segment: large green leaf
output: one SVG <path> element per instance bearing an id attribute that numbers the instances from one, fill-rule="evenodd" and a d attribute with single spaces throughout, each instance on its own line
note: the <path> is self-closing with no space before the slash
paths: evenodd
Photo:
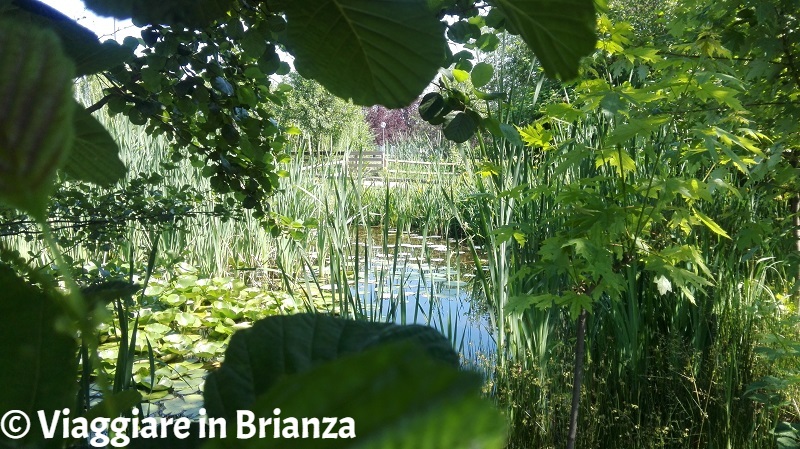
<path id="1" fill-rule="evenodd" d="M 533 50 L 548 75 L 565 80 L 574 78 L 578 75 L 579 59 L 593 52 L 596 44 L 595 21 L 595 13 L 593 0 L 495 0 L 495 4 L 500 8 L 514 28 Z"/>
<path id="2" fill-rule="evenodd" d="M 47 201 L 52 188 L 55 173 L 65 160 L 74 138 L 72 87 L 74 64 L 63 52 L 58 37 L 48 30 L 19 23 L 3 18 L 0 22 L 0 200 L 12 206 L 22 209 L 38 218 L 44 218 Z"/>
<path id="3" fill-rule="evenodd" d="M 453 366 L 458 366 L 458 357 L 446 339 L 431 327 L 416 325 L 408 326 L 347 320 L 319 314 L 296 314 L 298 315 L 269 317 L 256 323 L 252 328 L 235 333 L 225 353 L 225 361 L 220 369 L 210 374 L 205 385 L 206 406 L 210 416 L 221 416 L 231 419 L 235 418 L 235 410 L 249 408 L 257 397 L 268 390 L 283 376 L 304 372 L 321 363 L 333 360 L 345 354 L 359 352 L 382 343 L 410 340 L 416 341 L 424 345 L 430 355 Z"/>
<path id="4" fill-rule="evenodd" d="M 207 25 L 218 19 L 224 18 L 226 14 L 236 3 L 232 0 L 172 0 L 168 1 L 158 0 L 85 0 L 86 5 L 100 15 L 113 16 L 119 18 L 132 18 L 136 24 L 162 24 L 200 26 Z"/>
<path id="5" fill-rule="evenodd" d="M 481 376 L 434 360 L 416 344 L 407 342 L 381 346 L 322 365 L 305 372 L 281 378 L 266 394 L 259 397 L 251 408 L 257 431 L 258 418 L 276 418 L 276 409 L 281 420 L 278 446 L 282 448 L 332 449 L 345 447 L 353 449 L 484 448 L 501 448 L 505 446 L 506 425 L 502 416 L 489 401 L 481 397 Z M 263 439 L 257 433 L 248 439 L 237 439 L 237 432 L 231 423 L 238 424 L 244 437 L 253 429 L 245 425 L 247 419 L 228 421 L 228 439 L 212 441 L 206 448 L 265 448 L 265 439 L 275 440 L 275 426 L 268 426 Z M 313 427 L 308 429 L 308 438 L 301 438 L 304 418 L 334 417 L 339 419 L 332 429 L 338 439 L 313 438 Z M 326 425 L 320 425 L 319 436 L 323 435 Z M 292 427 L 298 431 L 293 439 Z M 343 418 L 351 418 L 352 426 Z M 341 438 L 351 435 L 350 429 L 355 438 Z"/>
<path id="6" fill-rule="evenodd" d="M 287 20 L 286 46 L 295 57 L 294 66 L 303 77 L 316 79 L 332 93 L 361 105 L 381 104 L 391 108 L 402 107 L 415 100 L 433 78 L 446 57 L 446 43 L 443 26 L 428 8 L 426 0 L 289 0 L 284 3 Z"/>
<path id="7" fill-rule="evenodd" d="M 49 29 L 55 33 L 61 41 L 64 51 L 74 62 L 77 76 L 96 73 L 104 69 L 108 69 L 133 57 L 132 49 L 125 47 L 114 41 L 110 40 L 101 44 L 94 33 L 55 9 L 47 5 L 34 0 L 14 0 L 12 3 L 16 8 L 6 13 L 8 17 L 20 23 Z"/>
<path id="8" fill-rule="evenodd" d="M 466 113 L 462 112 L 457 112 L 446 120 L 443 131 L 446 138 L 455 142 L 460 143 L 465 142 L 471 138 L 478 129 L 478 125 L 472 117 Z"/>
<path id="9" fill-rule="evenodd" d="M 109 186 L 122 179 L 128 170 L 119 158 L 119 147 L 106 129 L 89 113 L 81 107 L 76 106 L 75 123 L 76 134 L 72 149 L 63 168 L 66 173 L 77 179 L 105 186 Z"/>
<path id="10" fill-rule="evenodd" d="M 35 421 L 37 411 L 43 410 L 51 417 L 52 411 L 74 406 L 77 383 L 77 344 L 75 339 L 56 330 L 56 323 L 63 315 L 60 303 L 64 299 L 47 294 L 36 287 L 29 285 L 6 266 L 0 265 L 0 316 L 7 317 L 0 329 L 0 359 L 6 362 L 0 372 L 0 383 L 3 387 L 3 393 L 0 397 L 0 410 L 4 413 L 11 410 L 21 410 Z M 37 430 L 27 437 L 32 440 L 40 436 Z M 31 429 L 39 429 L 34 421 Z M 2 437 L 0 443 L 10 441 Z"/>

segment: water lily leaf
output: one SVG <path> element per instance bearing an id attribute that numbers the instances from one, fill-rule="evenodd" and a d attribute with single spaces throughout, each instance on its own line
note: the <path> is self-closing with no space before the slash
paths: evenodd
<path id="1" fill-rule="evenodd" d="M 33 418 L 40 409 L 52 417 L 53 411 L 73 406 L 77 384 L 76 377 L 78 370 L 77 357 L 77 344 L 74 338 L 56 330 L 56 323 L 63 315 L 61 304 L 65 301 L 28 284 L 7 267 L 0 265 L 0 313 L 7 318 L 0 330 L 0 359 L 14 362 L 5 364 L 0 373 L 0 383 L 5 391 L 0 397 L 0 410 L 20 410 Z M 23 441 L 29 443 L 39 436 L 33 432 Z M 10 441 L 4 438 L 0 438 L 0 446 Z"/>
<path id="2" fill-rule="evenodd" d="M 317 80 L 332 93 L 360 105 L 380 104 L 392 108 L 402 107 L 416 99 L 434 77 L 446 56 L 446 41 L 444 35 L 444 26 L 427 6 L 427 0 L 309 0 L 305 1 L 288 1 L 283 4 L 287 18 L 286 47 L 295 57 L 294 65 L 300 75 Z"/>
<path id="3" fill-rule="evenodd" d="M 119 148 L 116 142 L 99 121 L 77 104 L 74 119 L 74 124 L 76 131 L 75 139 L 71 150 L 63 168 L 64 172 L 76 179 L 89 182 L 103 186 L 109 186 L 124 178 L 127 169 L 119 157 Z"/>
<path id="4" fill-rule="evenodd" d="M 596 42 L 595 25 L 595 13 L 593 0 L 497 0 L 495 3 L 499 8 L 507 20 L 533 50 L 548 75 L 565 80 L 577 77 L 580 58 L 590 55 L 594 51 Z"/>
<path id="5" fill-rule="evenodd" d="M 251 409 L 255 419 L 272 417 L 278 412 L 281 418 L 281 448 L 329 449 L 344 447 L 362 449 L 394 448 L 399 449 L 438 448 L 504 448 L 506 425 L 502 416 L 480 393 L 482 381 L 480 376 L 432 359 L 426 351 L 411 341 L 375 347 L 361 353 L 351 355 L 281 379 L 268 392 L 257 399 Z M 283 417 L 332 417 L 340 417 L 331 430 L 339 439 L 285 438 L 293 434 L 291 422 Z M 257 438 L 229 440 L 209 440 L 209 447 L 261 448 L 264 443 Z M 235 433 L 236 429 L 228 428 L 228 434 Z M 295 427 L 301 433 L 302 424 Z"/>
<path id="6" fill-rule="evenodd" d="M 177 278 L 176 283 L 176 287 L 183 289 L 189 289 L 195 286 L 198 280 L 198 277 L 194 275 L 182 275 Z"/>
<path id="7" fill-rule="evenodd" d="M 173 321 L 177 312 L 173 310 L 167 310 L 163 311 L 155 312 L 152 315 L 152 320 L 158 323 L 162 324 L 167 325 Z"/>
<path id="8" fill-rule="evenodd" d="M 178 325 L 184 327 L 194 328 L 198 328 L 202 326 L 202 321 L 195 314 L 186 312 L 181 312 L 176 314 L 175 320 Z"/>
<path id="9" fill-rule="evenodd" d="M 173 329 L 165 325 L 158 323 L 152 323 L 144 326 L 144 330 L 149 334 L 158 338 L 162 337 L 168 333 Z"/>
<path id="10" fill-rule="evenodd" d="M 264 319 L 254 324 L 252 328 L 237 332 L 231 339 L 222 367 L 210 374 L 206 383 L 206 404 L 210 416 L 227 416 L 227 412 L 248 408 L 255 400 L 257 396 L 264 393 L 277 382 L 280 377 L 306 371 L 321 363 L 333 360 L 343 355 L 359 352 L 382 343 L 407 340 L 420 342 L 432 357 L 454 366 L 458 366 L 458 357 L 448 341 L 434 329 L 426 326 L 403 326 L 387 323 L 377 323 L 347 320 L 319 314 L 297 314 L 289 316 L 275 316 Z"/>
<path id="11" fill-rule="evenodd" d="M 198 344 L 194 347 L 193 351 L 196 356 L 207 359 L 211 359 L 224 352 L 224 344 L 220 342 L 206 341 Z"/>
<path id="12" fill-rule="evenodd" d="M 177 294 L 174 293 L 160 297 L 160 301 L 174 307 L 184 304 L 187 300 L 186 296 Z"/>

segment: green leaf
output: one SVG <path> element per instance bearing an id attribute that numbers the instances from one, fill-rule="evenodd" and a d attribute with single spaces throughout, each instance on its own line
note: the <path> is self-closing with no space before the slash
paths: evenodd
<path id="1" fill-rule="evenodd" d="M 73 406 L 77 384 L 76 379 L 78 370 L 77 357 L 77 344 L 74 338 L 56 330 L 56 322 L 63 318 L 63 307 L 64 299 L 43 291 L 27 283 L 6 266 L 0 266 L 0 313 L 7 319 L 0 330 L 0 359 L 8 361 L 0 372 L 0 382 L 5 390 L 0 397 L 0 411 L 21 410 L 34 419 L 38 410 L 44 410 L 47 416 L 52 416 L 53 411 Z M 28 442 L 40 436 L 36 430 L 23 441 Z M 0 446 L 10 441 L 0 437 Z"/>
<path id="2" fill-rule="evenodd" d="M 74 62 L 77 76 L 96 73 L 113 67 L 126 61 L 134 56 L 133 50 L 119 44 L 115 41 L 109 40 L 101 44 L 94 33 L 55 9 L 43 3 L 35 1 L 22 1 L 13 3 L 19 9 L 11 11 L 7 17 L 30 25 L 48 29 L 56 33 L 60 40 L 65 53 Z"/>
<path id="3" fill-rule="evenodd" d="M 467 114 L 463 112 L 458 112 L 451 117 L 446 122 L 443 129 L 443 132 L 446 138 L 457 143 L 463 143 L 473 136 L 478 127 L 476 122 Z"/>
<path id="4" fill-rule="evenodd" d="M 520 134 L 517 129 L 513 126 L 505 123 L 500 124 L 500 129 L 504 138 L 510 143 L 517 146 L 522 146 L 523 144 Z"/>
<path id="5" fill-rule="evenodd" d="M 476 46 L 481 50 L 485 52 L 491 52 L 497 49 L 500 43 L 500 39 L 492 33 L 481 35 L 476 41 Z"/>
<path id="6" fill-rule="evenodd" d="M 84 4 L 99 15 L 110 16 L 123 19 L 132 18 L 136 24 L 162 24 L 200 26 L 208 25 L 215 20 L 224 18 L 226 14 L 234 5 L 234 0 L 173 0 L 169 1 L 157 0 L 86 0 Z"/>
<path id="7" fill-rule="evenodd" d="M 497 0 L 497 4 L 506 18 L 520 34 L 525 42 L 531 47 L 548 75 L 565 80 L 572 79 L 578 76 L 579 59 L 594 52 L 596 42 L 594 0 Z"/>
<path id="8" fill-rule="evenodd" d="M 249 29 L 245 36 L 241 41 L 242 50 L 252 59 L 258 59 L 264 54 L 267 48 L 267 42 L 265 37 L 256 29 Z"/>
<path id="9" fill-rule="evenodd" d="M 425 95 L 420 102 L 419 109 L 420 116 L 426 121 L 431 121 L 444 109 L 445 105 L 444 98 L 438 93 L 432 92 Z"/>
<path id="10" fill-rule="evenodd" d="M 428 8 L 426 0 L 387 0 L 379 2 L 372 0 L 310 0 L 285 2 L 287 23 L 286 46 L 295 57 L 295 67 L 302 76 L 317 80 L 332 93 L 360 105 L 380 104 L 392 108 L 404 106 L 416 99 L 434 77 L 445 58 L 446 48 L 443 25 Z"/>
<path id="11" fill-rule="evenodd" d="M 515 314 L 521 314 L 534 305 L 537 309 L 544 310 L 550 308 L 559 297 L 557 295 L 546 293 L 547 294 L 533 295 L 521 295 L 512 297 L 509 299 L 507 307 L 508 313 Z"/>
<path id="12" fill-rule="evenodd" d="M 275 418 L 277 413 L 281 420 L 281 447 L 330 449 L 345 447 L 357 449 L 478 448 L 503 448 L 505 444 L 506 424 L 501 414 L 480 393 L 482 380 L 479 375 L 433 360 L 419 346 L 406 342 L 401 344 L 384 345 L 319 366 L 309 371 L 282 378 L 275 386 L 255 401 L 252 408 L 257 430 L 258 418 Z M 293 426 L 301 436 L 303 425 L 301 418 L 338 417 L 332 430 L 339 439 L 291 438 Z M 264 442 L 258 438 L 209 441 L 212 447 L 262 448 Z M 235 421 L 229 421 L 228 435 L 236 434 Z M 269 427 L 266 437 L 274 438 L 274 427 Z M 319 435 L 323 432 L 325 426 L 320 426 Z M 250 430 L 244 425 L 245 436 Z M 313 426 L 308 435 L 313 437 Z"/>
<path id="13" fill-rule="evenodd" d="M 56 171 L 64 163 L 74 138 L 73 116 L 75 109 L 75 103 L 72 98 L 72 79 L 75 71 L 73 62 L 62 52 L 60 42 L 53 32 L 30 25 L 25 26 L 8 20 L 0 20 L 0 201 L 24 210 L 38 218 L 44 218 L 46 205 Z"/>
<path id="14" fill-rule="evenodd" d="M 608 146 L 614 145 L 625 142 L 637 136 L 648 137 L 650 133 L 654 132 L 672 119 L 668 115 L 659 115 L 643 119 L 633 119 L 626 123 L 621 124 L 615 127 L 609 134 L 605 143 Z"/>
<path id="15" fill-rule="evenodd" d="M 110 186 L 124 178 L 127 169 L 119 157 L 119 147 L 106 129 L 89 113 L 84 109 L 78 106 L 74 118 L 75 128 L 77 132 L 73 145 L 63 170 L 73 178 L 104 186 Z"/>
<path id="16" fill-rule="evenodd" d="M 730 240 L 730 237 L 725 230 L 709 217 L 707 215 L 696 209 L 692 208 L 692 213 L 705 225 L 714 233 Z"/>
<path id="17" fill-rule="evenodd" d="M 447 35 L 454 43 L 465 44 L 471 39 L 476 39 L 481 35 L 480 27 L 466 21 L 460 21 L 454 23 L 448 27 Z"/>
<path id="18" fill-rule="evenodd" d="M 502 99 L 504 99 L 506 95 L 504 92 L 483 92 L 476 89 L 474 92 L 477 98 L 486 101 L 492 101 Z"/>
<path id="19" fill-rule="evenodd" d="M 475 65 L 471 73 L 471 79 L 474 87 L 479 88 L 484 86 L 489 83 L 494 73 L 494 69 L 492 65 L 484 62 L 482 62 Z"/>
<path id="20" fill-rule="evenodd" d="M 235 417 L 235 410 L 249 408 L 257 397 L 273 386 L 281 377 L 306 371 L 321 363 L 335 359 L 345 354 L 359 352 L 385 342 L 411 340 L 423 344 L 430 355 L 453 366 L 458 366 L 458 357 L 447 340 L 432 328 L 424 326 L 402 326 L 385 323 L 375 323 L 347 320 L 319 314 L 299 314 L 290 316 L 275 316 L 256 322 L 252 328 L 235 333 L 225 354 L 225 361 L 220 369 L 210 374 L 205 385 L 206 406 L 210 416 Z"/>
<path id="21" fill-rule="evenodd" d="M 466 71 L 458 69 L 453 69 L 452 71 L 453 77 L 454 77 L 456 81 L 461 83 L 465 82 L 470 78 L 470 74 Z"/>
<path id="22" fill-rule="evenodd" d="M 105 305 L 117 299 L 122 299 L 129 298 L 138 291 L 140 290 L 141 286 L 120 280 L 111 279 L 97 284 L 82 288 L 81 293 L 85 301 L 91 304 L 90 310 L 94 309 L 94 306 L 100 304 Z"/>

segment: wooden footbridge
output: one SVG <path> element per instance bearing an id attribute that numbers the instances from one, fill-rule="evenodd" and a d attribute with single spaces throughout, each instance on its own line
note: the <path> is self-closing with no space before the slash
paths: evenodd
<path id="1" fill-rule="evenodd" d="M 388 157 L 383 151 L 356 151 L 324 155 L 324 160 L 317 156 L 304 156 L 309 165 L 303 167 L 303 171 L 318 169 L 322 167 L 341 167 L 341 172 L 356 179 L 360 179 L 365 183 L 377 184 L 387 182 L 394 184 L 402 183 L 411 180 L 417 181 L 423 179 L 433 182 L 437 180 L 448 179 L 463 172 L 463 165 L 452 162 L 430 162 L 407 160 Z"/>

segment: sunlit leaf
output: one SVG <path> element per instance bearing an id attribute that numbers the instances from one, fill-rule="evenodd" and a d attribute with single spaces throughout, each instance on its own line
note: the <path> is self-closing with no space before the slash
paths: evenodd
<path id="1" fill-rule="evenodd" d="M 428 8 L 426 0 L 387 0 L 379 2 L 372 0 L 310 0 L 305 2 L 291 1 L 284 3 L 287 21 L 286 45 L 295 58 L 294 65 L 300 75 L 317 80 L 332 93 L 360 105 L 381 104 L 388 107 L 406 106 L 418 96 L 434 77 L 445 58 L 445 42 L 443 25 Z"/>
<path id="2" fill-rule="evenodd" d="M 511 24 L 533 50 L 548 75 L 565 80 L 575 78 L 578 74 L 579 59 L 594 52 L 596 42 L 594 1 L 590 0 L 497 0 L 496 3 Z"/>
<path id="3" fill-rule="evenodd" d="M 471 77 L 472 83 L 475 88 L 480 88 L 484 86 L 490 82 L 493 76 L 494 72 L 494 67 L 490 64 L 482 62 L 475 65 L 471 73 Z"/>

